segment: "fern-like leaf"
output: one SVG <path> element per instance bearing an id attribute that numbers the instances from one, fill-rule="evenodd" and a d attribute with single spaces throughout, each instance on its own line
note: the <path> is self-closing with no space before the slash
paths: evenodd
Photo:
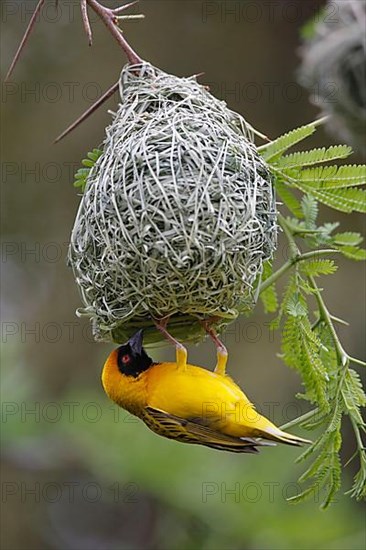
<path id="1" fill-rule="evenodd" d="M 302 168 L 305 166 L 310 166 L 321 163 L 332 161 L 338 159 L 347 158 L 352 152 L 352 148 L 346 145 L 338 145 L 336 146 L 332 146 L 328 148 L 318 148 L 307 151 L 293 153 L 289 155 L 283 156 L 277 162 L 278 167 L 283 168 Z"/>
<path id="2" fill-rule="evenodd" d="M 342 212 L 350 213 L 353 211 L 364 213 L 366 212 L 366 193 L 364 190 L 351 188 L 351 189 L 324 190 L 320 190 L 312 188 L 303 184 L 296 184 L 303 192 L 311 194 L 318 200 L 324 204 Z"/>
<path id="3" fill-rule="evenodd" d="M 300 371 L 306 390 L 306 397 L 313 403 L 318 403 L 322 410 L 327 410 L 328 406 L 326 392 L 327 378 L 327 374 L 319 355 L 319 351 L 321 344 L 312 330 L 310 323 L 306 315 L 307 313 L 301 301 L 294 298 L 288 304 L 288 318 L 284 326 L 282 336 L 282 348 L 284 361 L 287 365 Z"/>
<path id="4" fill-rule="evenodd" d="M 81 191 L 84 192 L 89 174 L 91 170 L 97 161 L 100 156 L 102 155 L 102 151 L 98 149 L 95 149 L 87 154 L 87 158 L 82 160 L 82 164 L 85 168 L 80 168 L 75 174 L 74 186 L 81 188 Z"/>
<path id="5" fill-rule="evenodd" d="M 303 212 L 305 223 L 305 227 L 308 229 L 314 229 L 316 226 L 316 222 L 318 214 L 318 203 L 315 198 L 311 195 L 304 195 L 301 202 L 301 207 Z"/>
<path id="6" fill-rule="evenodd" d="M 289 186 L 280 180 L 276 180 L 276 191 L 279 197 L 284 204 L 289 210 L 296 218 L 302 218 L 303 214 L 299 200 L 295 196 Z"/>
<path id="7" fill-rule="evenodd" d="M 360 455 L 360 468 L 354 478 L 354 482 L 352 488 L 346 493 L 357 500 L 366 500 L 366 454 L 364 450 Z"/>
<path id="8" fill-rule="evenodd" d="M 277 311 L 278 307 L 278 299 L 275 285 L 272 284 L 260 294 L 261 301 L 262 301 L 264 309 L 266 313 L 273 313 Z M 269 278 L 273 271 L 271 262 L 268 261 L 264 264 L 263 269 L 262 281 L 264 282 Z"/>
<path id="9" fill-rule="evenodd" d="M 353 260 L 360 261 L 366 260 L 366 251 L 365 249 L 361 249 L 357 247 L 348 245 L 346 246 L 339 246 L 338 249 L 344 256 L 348 258 Z"/>
<path id="10" fill-rule="evenodd" d="M 258 148 L 258 150 L 267 162 L 273 162 L 278 159 L 289 149 L 296 144 L 302 141 L 314 133 L 316 128 L 316 123 L 313 123 L 300 127 L 281 136 L 273 141 Z"/>
<path id="11" fill-rule="evenodd" d="M 346 374 L 342 391 L 342 395 L 347 413 L 352 416 L 357 425 L 363 427 L 365 426 L 363 419 L 361 415 L 360 409 L 366 406 L 366 398 L 359 375 L 352 369 L 348 369 Z"/>
<path id="12" fill-rule="evenodd" d="M 318 189 L 326 190 L 357 186 L 366 184 L 366 165 L 355 165 L 335 166 L 331 166 L 320 166 L 302 170 L 296 177 L 297 182 Z"/>
<path id="13" fill-rule="evenodd" d="M 345 232 L 343 233 L 339 233 L 335 234 L 332 238 L 332 242 L 336 245 L 352 246 L 356 246 L 360 244 L 363 240 L 363 238 L 360 233 L 354 232 Z"/>
<path id="14" fill-rule="evenodd" d="M 301 271 L 307 276 L 313 276 L 328 275 L 333 273 L 339 268 L 335 264 L 333 260 L 325 259 L 317 259 L 308 261 L 302 263 L 301 267 Z"/>

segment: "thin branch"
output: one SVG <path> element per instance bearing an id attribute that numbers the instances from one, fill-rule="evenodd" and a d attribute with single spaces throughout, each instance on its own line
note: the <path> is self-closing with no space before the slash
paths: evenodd
<path id="1" fill-rule="evenodd" d="M 125 53 L 128 59 L 131 64 L 138 64 L 143 61 L 128 43 L 124 37 L 122 32 L 116 24 L 117 19 L 116 18 L 115 9 L 114 11 L 101 5 L 97 0 L 86 0 L 91 9 L 100 17 L 117 42 L 121 46 Z M 126 9 L 131 6 L 131 3 L 118 8 L 120 12 Z"/>
<path id="2" fill-rule="evenodd" d="M 93 39 L 92 38 L 92 32 L 88 15 L 87 8 L 87 0 L 81 0 L 81 11 L 84 28 L 88 38 L 89 46 L 92 46 Z"/>
<path id="3" fill-rule="evenodd" d="M 88 5 L 102 20 L 123 50 L 131 64 L 140 64 L 142 60 L 125 39 L 121 30 L 118 26 L 118 20 L 123 18 L 123 16 L 118 17 L 119 14 L 138 2 L 131 2 L 113 10 L 103 6 L 96 0 L 80 0 L 82 18 L 85 31 L 88 37 L 89 45 L 92 45 L 92 32 L 87 11 Z M 28 40 L 37 20 L 37 16 L 46 0 L 39 0 L 22 39 L 13 59 L 5 79 L 5 83 L 9 79 Z M 56 0 L 56 9 L 59 4 Z"/>
<path id="4" fill-rule="evenodd" d="M 120 13 L 138 2 L 133 2 L 112 10 L 103 6 L 96 0 L 81 0 L 82 13 L 83 17 L 84 27 L 88 36 L 91 40 L 91 31 L 87 14 L 87 4 L 100 17 L 124 51 L 128 59 L 131 64 L 140 64 L 142 60 L 127 42 L 123 36 L 122 32 L 117 25 L 118 19 L 116 13 Z M 110 89 L 85 112 L 63 132 L 56 138 L 55 143 L 57 143 L 77 127 L 102 105 L 108 99 L 109 99 L 118 88 L 119 82 L 116 82 Z"/>
<path id="5" fill-rule="evenodd" d="M 39 1 L 29 23 L 18 48 L 5 78 L 5 82 L 7 82 L 11 75 L 21 54 L 32 31 L 35 25 L 37 17 L 45 1 L 46 0 L 39 0 Z"/>
<path id="6" fill-rule="evenodd" d="M 345 326 L 349 326 L 349 323 L 348 322 L 344 320 L 339 318 L 332 315 L 330 315 L 330 318 L 334 321 Z"/>
<path id="7" fill-rule="evenodd" d="M 136 0 L 134 1 L 117 8 L 111 10 L 115 16 L 116 15 L 117 15 L 123 11 L 124 11 L 129 8 L 138 3 L 139 3 L 139 0 Z"/>
<path id="8" fill-rule="evenodd" d="M 314 127 L 317 127 L 322 125 L 330 119 L 330 116 L 328 115 L 326 115 L 316 120 L 313 124 Z"/>
<path id="9" fill-rule="evenodd" d="M 269 287 L 285 273 L 289 270 L 296 264 L 299 262 L 311 259 L 316 258 L 320 256 L 327 255 L 334 253 L 339 253 L 340 251 L 336 249 L 323 249 L 319 250 L 316 250 L 293 256 L 283 264 L 280 268 L 261 284 L 259 290 L 259 294 L 261 293 Z"/>
<path id="10" fill-rule="evenodd" d="M 318 408 L 311 410 L 304 414 L 280 426 L 281 431 L 282 430 L 287 430 L 287 429 L 300 424 L 311 419 L 316 416 L 319 412 Z"/>
<path id="11" fill-rule="evenodd" d="M 114 16 L 117 21 L 118 24 L 119 20 L 124 21 L 124 20 L 128 21 L 131 20 L 144 19 L 146 15 L 142 14 L 133 14 L 129 15 L 119 16 Z"/>
<path id="12" fill-rule="evenodd" d="M 361 366 L 366 367 L 366 362 L 363 361 L 357 358 L 356 358 L 349 356 L 349 359 L 351 363 L 357 364 Z"/>
<path id="13" fill-rule="evenodd" d="M 316 229 L 308 229 L 300 227 L 292 223 L 290 219 L 286 218 L 286 224 L 289 229 L 290 229 L 293 236 L 304 235 L 316 235 L 322 233 L 324 230 L 318 228 Z"/>
<path id="14" fill-rule="evenodd" d="M 118 26 L 118 21 L 128 18 L 128 16 L 120 16 L 119 14 L 137 3 L 137 0 L 115 9 L 111 9 L 101 5 L 98 0 L 80 0 L 81 14 L 84 27 L 90 45 L 92 45 L 92 31 L 88 15 L 88 6 L 99 16 L 127 56 L 128 60 L 131 64 L 141 64 L 142 60 L 125 39 L 121 30 Z M 109 98 L 118 89 L 118 81 L 95 103 L 60 135 L 56 138 L 55 143 L 59 141 L 85 120 Z M 5 81 L 9 78 L 33 29 L 38 15 L 45 0 L 39 0 L 28 26 L 8 71 Z M 130 16 L 136 18 L 141 18 L 141 16 Z"/>
<path id="15" fill-rule="evenodd" d="M 74 122 L 55 139 L 55 144 L 61 140 L 85 120 L 106 101 L 115 93 L 119 85 L 119 81 L 118 81 L 110 87 L 90 108 L 86 111 Z"/>
<path id="16" fill-rule="evenodd" d="M 348 354 L 344 350 L 341 344 L 333 324 L 331 317 L 323 299 L 321 292 L 315 281 L 314 276 L 309 276 L 308 279 L 312 288 L 313 288 L 314 294 L 318 304 L 320 314 L 323 320 L 326 324 L 332 336 L 337 354 L 341 364 L 344 367 L 346 367 L 349 361 Z"/>

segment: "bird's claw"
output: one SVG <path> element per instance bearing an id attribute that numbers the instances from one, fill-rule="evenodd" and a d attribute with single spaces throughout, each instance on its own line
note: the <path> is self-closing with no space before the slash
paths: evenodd
<path id="1" fill-rule="evenodd" d="M 217 348 L 217 363 L 214 372 L 223 376 L 226 374 L 226 368 L 228 357 L 228 353 L 225 347 L 223 345 L 223 348 Z"/>
<path id="2" fill-rule="evenodd" d="M 185 369 L 187 364 L 187 351 L 185 347 L 168 332 L 167 327 L 169 317 L 163 319 L 154 321 L 156 326 L 169 342 L 170 342 L 175 346 L 176 352 L 176 361 L 178 368 Z"/>
<path id="3" fill-rule="evenodd" d="M 217 335 L 215 330 L 214 330 L 211 325 L 217 318 L 213 318 L 208 320 L 205 320 L 201 322 L 205 330 L 214 342 L 217 349 L 217 363 L 214 372 L 223 376 L 226 374 L 226 368 L 228 357 L 228 353 L 226 348 L 224 344 L 220 340 Z"/>

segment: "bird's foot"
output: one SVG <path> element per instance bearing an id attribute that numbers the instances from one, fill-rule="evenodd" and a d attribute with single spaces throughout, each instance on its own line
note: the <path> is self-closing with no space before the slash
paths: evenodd
<path id="1" fill-rule="evenodd" d="M 224 344 L 220 340 L 217 335 L 216 331 L 212 328 L 212 324 L 217 318 L 212 318 L 207 320 L 202 321 L 202 324 L 205 330 L 215 344 L 217 351 L 217 363 L 214 372 L 223 376 L 226 374 L 226 368 L 228 357 L 228 353 L 226 348 Z"/>
<path id="2" fill-rule="evenodd" d="M 187 351 L 184 345 L 182 344 L 171 335 L 166 328 L 168 323 L 169 317 L 162 319 L 158 320 L 154 320 L 155 324 L 157 328 L 164 336 L 167 340 L 175 346 L 176 352 L 176 361 L 178 368 L 185 369 L 187 364 Z"/>

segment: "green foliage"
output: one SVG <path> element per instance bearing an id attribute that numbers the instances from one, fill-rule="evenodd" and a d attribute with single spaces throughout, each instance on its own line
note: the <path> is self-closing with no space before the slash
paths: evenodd
<path id="1" fill-rule="evenodd" d="M 358 247 L 354 246 L 339 246 L 338 249 L 344 256 L 350 259 L 357 260 L 365 260 L 366 258 L 366 250 L 364 249 L 359 249 Z"/>
<path id="2" fill-rule="evenodd" d="M 302 265 L 302 271 L 308 276 L 315 276 L 332 274 L 337 270 L 337 266 L 335 264 L 333 260 L 321 259 L 313 259 L 315 260 L 308 261 Z"/>
<path id="3" fill-rule="evenodd" d="M 337 146 L 332 146 L 328 148 L 319 148 L 306 151 L 298 152 L 283 156 L 278 161 L 278 165 L 284 168 L 301 168 L 318 163 L 328 162 L 332 160 L 346 158 L 350 155 L 352 151 L 351 147 L 344 145 L 339 145 Z"/>
<path id="4" fill-rule="evenodd" d="M 322 433 L 310 447 L 300 456 L 300 461 L 313 458 L 313 462 L 300 478 L 300 482 L 312 481 L 311 485 L 290 500 L 297 502 L 323 492 L 324 496 L 322 507 L 327 507 L 332 501 L 341 484 L 341 463 L 339 453 L 341 445 L 341 430 L 343 415 L 349 416 L 358 433 L 366 429 L 360 411 L 365 405 L 366 401 L 359 375 L 349 365 L 352 359 L 341 355 L 335 347 L 334 335 L 329 325 L 329 320 L 320 306 L 313 319 L 309 313 L 308 301 L 311 296 L 319 299 L 320 292 L 313 284 L 312 276 L 333 273 L 336 267 L 333 261 L 325 260 L 299 262 L 291 276 L 283 297 L 277 322 L 282 328 L 282 345 L 283 359 L 287 365 L 299 371 L 305 390 L 301 397 L 316 406 L 314 418 L 303 426 L 309 429 L 322 428 Z M 356 476 L 352 494 L 358 498 L 362 497 L 366 472 L 365 453 L 361 442 L 358 446 L 358 452 L 360 459 L 360 471 Z"/>
<path id="5" fill-rule="evenodd" d="M 353 232 L 346 232 L 342 233 L 339 233 L 333 236 L 333 243 L 337 245 L 352 246 L 356 246 L 360 244 L 363 240 L 363 238 L 359 233 Z"/>
<path id="6" fill-rule="evenodd" d="M 312 196 L 315 200 L 342 212 L 350 213 L 354 211 L 361 212 L 366 212 L 366 192 L 361 189 L 355 189 L 356 186 L 364 185 L 366 181 L 366 166 L 362 165 L 326 166 L 316 166 L 322 163 L 348 157 L 352 152 L 351 148 L 345 145 L 334 146 L 327 149 L 323 148 L 289 154 L 284 156 L 285 152 L 293 146 L 312 134 L 315 130 L 317 122 L 296 129 L 261 147 L 260 150 L 265 160 L 271 164 L 276 180 L 280 182 L 279 189 L 279 196 L 289 208 L 293 215 L 297 215 L 296 209 L 289 199 L 290 193 L 289 189 L 298 189 L 304 193 Z"/>
<path id="7" fill-rule="evenodd" d="M 274 284 L 269 286 L 266 290 L 262 292 L 260 296 L 266 313 L 272 313 L 276 311 L 278 307 L 278 299 L 276 289 Z M 263 269 L 262 280 L 263 282 L 271 276 L 273 272 L 272 262 L 268 261 L 264 264 Z"/>
<path id="8" fill-rule="evenodd" d="M 316 124 L 312 123 L 293 130 L 266 144 L 258 148 L 259 151 L 267 162 L 274 163 L 280 159 L 284 153 L 294 145 L 304 140 L 315 132 Z"/>
<path id="9" fill-rule="evenodd" d="M 97 161 L 100 156 L 102 155 L 102 151 L 98 149 L 93 149 L 93 151 L 87 154 L 87 158 L 82 161 L 84 168 L 80 168 L 75 174 L 74 186 L 80 188 L 83 193 L 84 191 L 90 171 Z"/>
<path id="10" fill-rule="evenodd" d="M 276 181 L 276 191 L 278 196 L 283 203 L 290 211 L 295 217 L 300 218 L 304 216 L 302 212 L 300 203 L 293 193 L 285 183 L 278 177 Z"/>
<path id="11" fill-rule="evenodd" d="M 319 189 L 327 189 L 325 190 L 356 186 L 364 184 L 366 176 L 366 167 L 361 165 L 334 166 L 325 166 L 309 168 L 299 171 L 296 175 L 297 184 L 304 184 Z"/>
<path id="12" fill-rule="evenodd" d="M 340 189 L 325 191 L 312 188 L 308 186 L 297 183 L 297 185 L 303 192 L 307 192 L 311 194 L 320 202 L 335 209 L 346 213 L 350 213 L 354 211 L 362 212 L 366 212 L 366 194 L 364 190 L 354 189 L 348 189 L 344 188 Z"/>
<path id="13" fill-rule="evenodd" d="M 362 435 L 366 429 L 360 410 L 366 405 L 366 398 L 358 373 L 349 366 L 353 363 L 365 365 L 360 361 L 351 357 L 343 350 L 334 325 L 335 321 L 343 322 L 330 315 L 316 281 L 316 277 L 332 275 L 338 269 L 333 258 L 338 254 L 354 260 L 366 260 L 366 251 L 359 247 L 363 239 L 358 232 L 335 232 L 340 223 L 317 224 L 319 202 L 343 212 L 366 212 L 365 191 L 356 187 L 366 184 L 366 167 L 355 165 L 338 166 L 322 164 L 349 156 L 352 148 L 343 145 L 285 154 L 293 146 L 312 134 L 317 122 L 292 131 L 259 149 L 273 171 L 276 190 L 280 199 L 289 212 L 289 217 L 279 214 L 279 223 L 288 239 L 290 258 L 273 274 L 271 263 L 266 265 L 263 275 L 261 298 L 266 312 L 278 312 L 271 325 L 281 330 L 282 340 L 282 356 L 285 363 L 300 373 L 305 392 L 299 396 L 309 402 L 315 409 L 297 420 L 305 429 L 321 431 L 314 442 L 299 458 L 300 462 L 307 460 L 311 463 L 299 480 L 306 488 L 290 499 L 295 503 L 322 493 L 322 507 L 326 508 L 334 499 L 341 486 L 342 467 L 340 453 L 342 441 L 341 430 L 344 418 L 348 416 L 355 432 L 356 450 L 352 459 L 359 458 L 359 470 L 355 477 L 353 487 L 347 492 L 357 499 L 366 498 L 366 456 Z M 276 280 L 288 271 L 290 275 L 281 299 L 277 299 Z M 303 193 L 302 199 L 298 198 L 299 191 Z M 325 258 L 329 253 L 334 257 Z"/>

